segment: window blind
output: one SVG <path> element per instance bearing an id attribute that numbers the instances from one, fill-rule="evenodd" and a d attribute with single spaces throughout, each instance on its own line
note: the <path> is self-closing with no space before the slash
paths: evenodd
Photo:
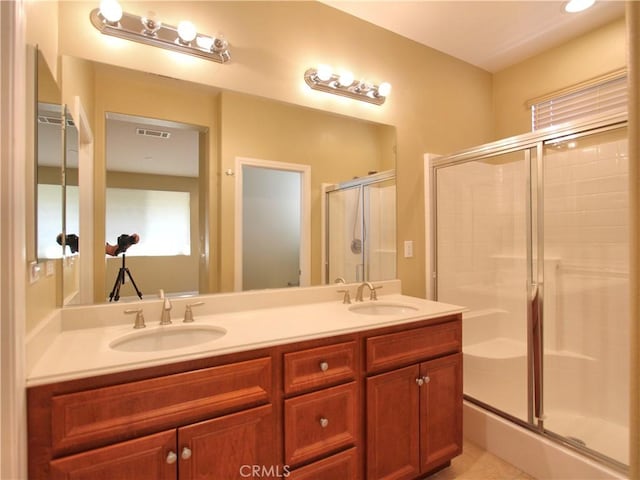
<path id="1" fill-rule="evenodd" d="M 626 75 L 620 77 L 551 98 L 531 105 L 532 125 L 533 131 L 547 127 L 576 120 L 596 114 L 611 114 L 627 112 L 627 79 Z"/>

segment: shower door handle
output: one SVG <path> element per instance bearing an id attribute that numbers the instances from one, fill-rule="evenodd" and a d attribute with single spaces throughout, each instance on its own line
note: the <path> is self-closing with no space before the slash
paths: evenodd
<path id="1" fill-rule="evenodd" d="M 543 364 L 543 339 L 541 309 L 542 303 L 540 293 L 540 284 L 532 284 L 532 294 L 530 302 L 531 334 L 531 341 L 533 369 L 534 410 L 535 417 L 539 419 L 543 419 L 543 386 L 542 382 Z"/>

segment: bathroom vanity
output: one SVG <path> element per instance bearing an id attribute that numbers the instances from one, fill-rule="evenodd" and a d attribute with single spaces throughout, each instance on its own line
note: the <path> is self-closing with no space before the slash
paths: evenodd
<path id="1" fill-rule="evenodd" d="M 215 324 L 229 333 L 197 351 L 174 349 L 163 352 L 108 352 L 114 329 L 131 329 L 131 325 L 85 328 L 83 332 L 62 331 L 51 348 L 63 350 L 68 341 L 70 357 L 76 354 L 70 346 L 76 333 L 84 336 L 86 348 L 95 352 L 75 374 L 64 360 L 56 370 L 48 364 L 48 351 L 35 368 L 28 391 L 29 479 L 197 478 L 226 479 L 256 478 L 339 479 L 420 478 L 447 465 L 462 450 L 462 422 L 461 307 L 390 294 L 377 302 L 358 303 L 381 309 L 355 312 L 337 301 L 196 317 L 195 323 Z M 245 333 L 245 344 L 238 339 L 233 339 L 234 326 Z M 180 328 L 180 319 L 174 319 L 174 328 Z M 273 337 L 256 341 L 260 335 Z M 88 337 L 97 337 L 93 346 Z M 315 322 L 325 315 L 326 322 Z"/>

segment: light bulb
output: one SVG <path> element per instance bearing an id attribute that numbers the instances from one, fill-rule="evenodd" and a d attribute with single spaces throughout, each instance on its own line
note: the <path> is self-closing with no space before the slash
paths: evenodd
<path id="1" fill-rule="evenodd" d="M 205 50 L 210 51 L 213 45 L 214 41 L 215 40 L 211 37 L 205 36 L 197 36 L 196 41 L 197 46 Z"/>
<path id="2" fill-rule="evenodd" d="M 179 37 L 185 43 L 189 43 L 195 39 L 197 34 L 196 28 L 192 22 L 188 21 L 181 21 L 178 25 L 177 29 Z"/>
<path id="3" fill-rule="evenodd" d="M 117 23 L 122 17 L 123 11 L 121 6 L 117 0 L 101 0 L 99 7 L 99 12 L 108 22 L 113 23 Z"/>
<path id="4" fill-rule="evenodd" d="M 326 65 L 318 65 L 316 75 L 318 79 L 325 82 L 331 79 L 332 75 L 332 70 L 330 66 Z"/>
<path id="5" fill-rule="evenodd" d="M 378 87 L 378 95 L 384 97 L 388 96 L 391 90 L 391 84 L 387 82 L 382 82 Z"/>
<path id="6" fill-rule="evenodd" d="M 595 3 L 595 0 L 570 0 L 565 6 L 565 11 L 569 13 L 575 13 L 580 12 L 589 8 Z"/>
<path id="7" fill-rule="evenodd" d="M 354 80 L 354 75 L 350 72 L 343 72 L 340 76 L 338 81 L 341 86 L 343 86 L 347 87 L 353 84 Z"/>

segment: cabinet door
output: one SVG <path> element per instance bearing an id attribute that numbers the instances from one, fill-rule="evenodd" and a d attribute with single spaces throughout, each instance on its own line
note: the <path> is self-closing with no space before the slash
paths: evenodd
<path id="1" fill-rule="evenodd" d="M 256 474 L 268 477 L 267 473 L 271 474 L 283 471 L 283 466 L 276 464 L 277 452 L 274 417 L 271 404 L 260 407 L 178 428 L 179 480 L 203 479 L 216 480 L 241 480 Z"/>
<path id="2" fill-rule="evenodd" d="M 371 377 L 366 380 L 367 390 L 367 480 L 388 479 L 410 479 L 419 476 L 419 387 L 417 383 L 419 376 L 419 365 L 407 367 Z"/>
<path id="3" fill-rule="evenodd" d="M 161 480 L 175 479 L 177 474 L 177 466 L 175 454 L 176 431 L 171 430 L 123 442 L 55 460 L 50 463 L 51 479 L 56 480 L 103 480 L 151 478 Z"/>
<path id="4" fill-rule="evenodd" d="M 421 448 L 421 468 L 424 473 L 444 464 L 462 452 L 462 354 L 456 354 L 420 364 L 420 374 L 425 382 L 421 388 L 420 406 L 421 418 L 420 440 Z"/>

